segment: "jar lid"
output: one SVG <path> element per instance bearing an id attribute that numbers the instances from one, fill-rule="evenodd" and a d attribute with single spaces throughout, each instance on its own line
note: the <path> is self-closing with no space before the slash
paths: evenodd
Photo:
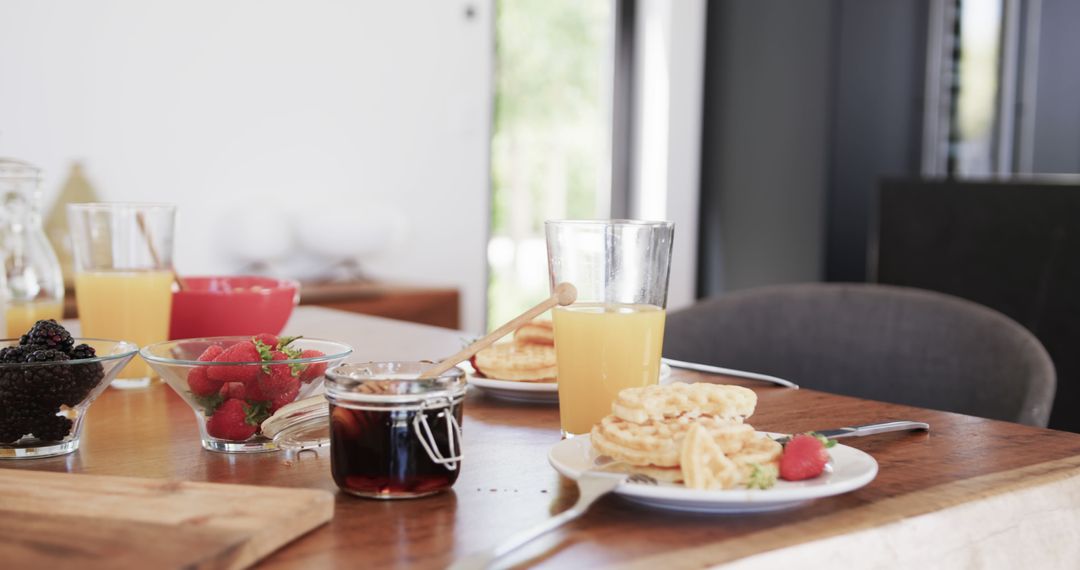
<path id="1" fill-rule="evenodd" d="M 418 379 L 417 375 L 433 365 L 428 362 L 371 362 L 358 364 L 343 364 L 327 371 L 325 385 L 326 393 L 312 396 L 283 406 L 261 424 L 261 433 L 272 440 L 278 448 L 289 451 L 297 451 L 328 446 L 330 442 L 329 400 L 344 404 L 371 406 L 378 409 L 417 409 L 426 408 L 433 403 L 458 401 L 467 391 L 464 372 L 456 367 L 434 379 Z"/>
<path id="2" fill-rule="evenodd" d="M 417 378 L 420 374 L 434 365 L 429 362 L 393 361 L 343 364 L 327 371 L 325 385 L 330 401 L 340 401 L 373 404 L 390 407 L 423 405 L 425 402 L 455 400 L 464 395 L 467 389 L 464 371 L 455 367 L 434 378 Z"/>
<path id="3" fill-rule="evenodd" d="M 285 405 L 261 424 L 261 431 L 264 436 L 272 439 L 277 447 L 289 451 L 296 451 L 327 446 L 330 442 L 329 409 L 325 395 L 321 394 Z"/>

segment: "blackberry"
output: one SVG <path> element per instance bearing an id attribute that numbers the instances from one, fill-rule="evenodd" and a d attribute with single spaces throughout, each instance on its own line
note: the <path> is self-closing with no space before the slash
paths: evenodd
<path id="1" fill-rule="evenodd" d="M 59 364 L 71 360 L 71 354 L 81 359 L 94 357 L 95 351 L 85 344 L 73 348 L 70 335 L 53 321 L 39 321 L 25 337 L 26 345 L 0 349 L 0 443 L 13 443 L 28 435 L 42 441 L 56 441 L 64 439 L 71 431 L 73 422 L 66 417 L 57 415 L 62 405 L 72 407 L 82 402 L 104 377 L 103 366 L 98 362 Z M 33 366 L 16 364 L 53 363 L 59 363 Z"/>
<path id="2" fill-rule="evenodd" d="M 28 363 L 41 362 L 47 362 L 66 361 L 71 359 L 66 352 L 60 350 L 48 349 L 39 349 L 31 351 L 25 356 L 24 361 Z"/>
<path id="3" fill-rule="evenodd" d="M 74 341 L 69 332 L 53 319 L 37 321 L 30 330 L 20 340 L 21 345 L 58 350 L 65 352 L 70 351 L 74 345 Z"/>
<path id="4" fill-rule="evenodd" d="M 17 363 L 24 362 L 27 355 L 31 352 L 29 348 L 25 346 L 10 346 L 0 349 L 0 363 Z"/>
<path id="5" fill-rule="evenodd" d="M 31 433 L 40 440 L 47 441 L 58 441 L 67 437 L 71 430 L 73 423 L 69 418 L 58 415 L 44 415 L 36 417 L 31 426 Z"/>
<path id="6" fill-rule="evenodd" d="M 95 349 L 86 344 L 80 344 L 71 349 L 69 355 L 72 360 L 76 360 L 93 358 L 97 355 Z"/>

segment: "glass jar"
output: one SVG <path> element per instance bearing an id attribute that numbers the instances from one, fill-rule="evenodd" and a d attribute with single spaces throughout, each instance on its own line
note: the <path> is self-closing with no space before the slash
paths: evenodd
<path id="1" fill-rule="evenodd" d="M 17 160 L 0 158 L 0 252 L 2 252 L 4 273 L 0 283 L 5 285 L 2 294 L 6 302 L 5 337 L 12 338 L 25 333 L 38 319 L 61 319 L 63 312 L 64 285 L 58 259 L 43 230 L 41 215 L 40 170 L 31 164 Z"/>
<path id="2" fill-rule="evenodd" d="M 428 362 L 370 362 L 362 364 L 344 364 L 327 371 L 325 384 L 327 405 L 311 399 L 286 406 L 263 424 L 263 431 L 281 449 L 293 452 L 330 445 L 332 478 L 343 491 L 363 497 L 389 499 L 421 497 L 447 490 L 456 482 L 461 468 L 461 426 L 466 385 L 464 372 L 457 367 L 433 379 L 418 379 L 419 374 L 433 365 Z"/>

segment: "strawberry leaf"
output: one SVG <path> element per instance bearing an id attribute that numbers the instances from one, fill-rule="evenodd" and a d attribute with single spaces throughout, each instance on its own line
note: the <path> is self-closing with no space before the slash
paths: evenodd
<path id="1" fill-rule="evenodd" d="M 302 338 L 301 334 L 296 336 L 287 336 L 279 337 L 279 342 L 277 346 L 278 349 L 284 352 L 287 346 L 296 340 Z"/>
<path id="2" fill-rule="evenodd" d="M 273 349 L 271 349 L 269 344 L 258 339 L 251 339 L 255 344 L 255 350 L 259 351 L 259 359 L 263 362 L 273 362 Z M 270 374 L 270 366 L 265 364 L 262 367 L 262 374 Z"/>
<path id="3" fill-rule="evenodd" d="M 259 426 L 266 419 L 270 416 L 269 407 L 268 402 L 250 402 L 245 407 L 245 422 L 250 425 Z"/>
<path id="4" fill-rule="evenodd" d="M 283 347 L 281 350 L 288 358 L 293 360 L 301 358 L 302 350 L 295 347 Z M 290 372 L 293 377 L 299 377 L 307 367 L 307 365 L 300 363 L 289 363 Z"/>
<path id="5" fill-rule="evenodd" d="M 213 394 L 205 396 L 199 395 L 192 393 L 193 398 L 199 406 L 203 408 L 205 416 L 209 417 L 215 413 L 218 407 L 223 403 L 225 398 L 219 392 L 214 392 Z"/>
<path id="6" fill-rule="evenodd" d="M 773 487 L 777 480 L 778 473 L 776 467 L 772 465 L 763 466 L 759 464 L 755 463 L 751 465 L 752 470 L 746 484 L 747 489 L 759 489 L 764 490 Z"/>
<path id="7" fill-rule="evenodd" d="M 819 433 L 815 432 L 808 432 L 807 435 L 810 435 L 820 441 L 825 448 L 830 448 L 834 447 L 838 443 L 834 440 L 830 439 Z"/>

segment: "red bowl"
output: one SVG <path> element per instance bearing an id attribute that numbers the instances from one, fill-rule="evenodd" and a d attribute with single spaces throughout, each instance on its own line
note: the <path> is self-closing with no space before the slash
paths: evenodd
<path id="1" fill-rule="evenodd" d="M 170 330 L 170 340 L 214 336 L 245 336 L 266 333 L 279 334 L 299 299 L 299 282 L 254 276 L 209 276 L 183 277 L 185 290 L 174 292 L 173 297 Z"/>

